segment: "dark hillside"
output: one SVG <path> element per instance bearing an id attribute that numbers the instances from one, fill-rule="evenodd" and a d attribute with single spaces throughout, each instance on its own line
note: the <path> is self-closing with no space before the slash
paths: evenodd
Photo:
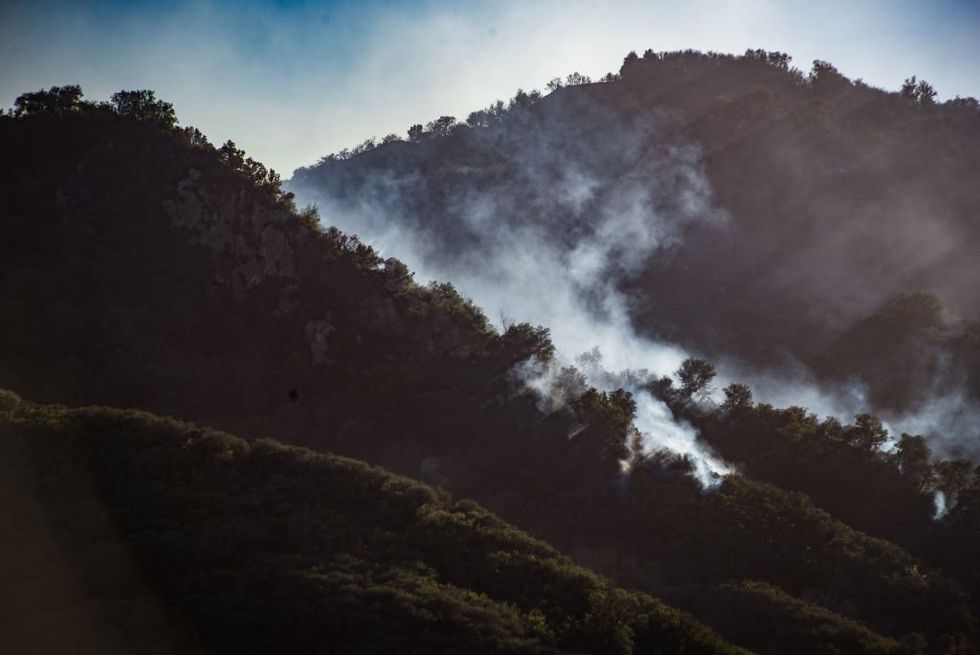
<path id="1" fill-rule="evenodd" d="M 608 214 L 635 211 L 638 197 L 648 230 L 667 223 L 656 244 L 609 273 L 629 299 L 633 325 L 650 336 L 755 371 L 777 372 L 802 365 L 833 389 L 856 381 L 865 386 L 873 408 L 897 413 L 915 409 L 935 395 L 956 394 L 967 376 L 967 394 L 980 395 L 975 374 L 963 363 L 977 360 L 977 347 L 964 339 L 978 320 L 976 254 L 980 245 L 980 106 L 973 98 L 936 103 L 923 83 L 892 93 L 847 79 L 825 62 L 816 62 L 809 76 L 789 67 L 786 55 L 751 51 L 742 57 L 696 52 L 648 53 L 627 58 L 620 74 L 600 83 L 566 86 L 538 100 L 520 92 L 505 112 L 475 112 L 466 123 L 414 132 L 412 142 L 387 144 L 297 170 L 288 187 L 330 209 L 347 227 L 381 235 L 394 226 L 417 237 L 418 259 L 435 271 L 464 270 L 500 237 L 501 229 L 533 225 L 549 242 L 602 240 Z M 933 292 L 963 320 L 948 324 L 943 340 L 895 340 L 891 332 L 874 336 L 891 355 L 882 359 L 875 350 L 842 353 L 849 331 L 896 295 L 922 290 Z M 682 207 L 675 192 L 664 197 L 678 152 L 685 152 L 704 175 L 712 206 Z M 493 221 L 479 218 L 492 206 Z M 958 435 L 946 435 L 948 443 L 963 442 Z M 968 421 L 956 426 L 971 435 Z M 895 358 L 914 361 L 905 368 Z"/>
<path id="2" fill-rule="evenodd" d="M 966 652 L 975 645 L 975 564 L 962 555 L 976 546 L 979 478 L 969 463 L 916 460 L 926 470 L 944 473 L 910 494 L 909 532 L 863 520 L 870 512 L 849 512 L 808 484 L 819 472 L 785 481 L 755 462 L 706 491 L 691 475 L 691 463 L 662 452 L 645 452 L 635 438 L 636 397 L 622 389 L 591 389 L 571 370 L 563 371 L 565 403 L 547 410 L 513 371 L 521 361 L 547 365 L 554 353 L 547 330 L 517 323 L 500 332 L 449 284 L 417 285 L 406 268 L 337 230 L 320 228 L 312 211 L 297 212 L 275 177 L 231 144 L 214 149 L 196 132 L 114 108 L 76 103 L 63 111 L 49 106 L 0 121 L 0 383 L 38 401 L 142 408 L 255 438 L 274 435 L 289 443 L 363 459 L 478 501 L 499 516 L 602 574 L 704 616 L 737 643 L 773 653 L 792 651 L 798 643 L 859 653 L 894 649 L 896 641 L 912 652 Z M 454 576 L 440 581 L 488 594 L 473 604 L 452 590 L 444 616 L 457 616 L 447 628 L 494 645 L 535 638 L 536 615 L 499 606 L 501 597 L 465 577 L 470 560 L 451 563 L 461 546 L 438 546 Z M 122 461 L 120 525 L 129 495 L 139 498 L 139 450 L 105 454 L 93 440 L 64 455 L 67 468 L 91 456 L 99 467 Z M 248 532 L 252 516 L 274 504 L 262 495 L 249 496 L 245 480 L 266 474 L 234 467 L 233 486 L 211 489 L 219 498 L 233 490 L 229 530 Z M 903 466 L 888 454 L 836 436 L 829 443 L 850 457 L 849 477 Z M 669 398 L 673 411 L 722 443 L 722 429 L 707 430 L 714 413 L 684 394 Z M 768 641 L 749 639 L 734 628 L 778 616 L 785 630 Z M 296 584 L 315 599 L 335 593 L 336 574 L 362 580 L 368 569 L 330 569 L 319 592 Z M 930 497 L 937 489 L 950 492 L 949 526 L 928 521 Z M 272 445 L 241 446 L 244 467 L 282 452 Z M 199 526 L 181 558 L 211 552 L 203 522 Z M 269 494 L 287 493 L 290 504 L 310 490 L 277 479 Z M 419 147 L 396 143 L 367 154 L 412 153 L 439 146 L 431 140 Z M 249 588 L 289 596 L 282 580 L 252 581 Z M 292 459 L 322 461 L 288 449 L 276 476 L 288 478 Z M 169 559 L 142 560 L 149 576 L 167 576 Z M 409 484 L 413 510 L 432 501 L 431 492 Z M 726 586 L 745 578 L 768 586 L 737 592 Z M 301 544 L 307 527 L 274 523 Z M 601 615 L 577 604 L 562 610 L 599 621 Z M 787 434 L 777 428 L 758 433 L 770 446 Z M 762 447 L 740 432 L 732 450 Z M 102 413 L 35 410 L 65 419 Z M 487 612 L 488 622 L 469 630 L 471 611 Z M 413 631 L 430 619 L 398 614 Z M 417 573 L 384 572 L 411 586 Z M 571 625 L 555 630 L 556 639 L 574 639 Z M 136 549 L 170 543 L 155 535 Z M 209 503 L 195 521 L 219 510 Z M 665 395 L 663 382 L 643 378 Z M 56 485 L 55 499 L 73 495 Z M 180 469 L 159 474 L 185 479 Z M 231 547 L 217 534 L 215 548 Z M 178 502 L 165 494 L 152 502 Z"/>
<path id="3" fill-rule="evenodd" d="M 642 652 L 741 653 L 690 618 L 645 595 L 616 588 L 468 501 L 452 502 L 446 494 L 355 461 L 260 440 L 253 442 L 140 412 L 90 408 L 74 410 L 32 405 L 0 390 L 0 443 L 4 507 L 0 524 L 0 578 L 4 587 L 3 615 L 8 623 L 0 640 L 6 653 L 70 652 L 345 653 L 409 652 L 474 653 Z"/>

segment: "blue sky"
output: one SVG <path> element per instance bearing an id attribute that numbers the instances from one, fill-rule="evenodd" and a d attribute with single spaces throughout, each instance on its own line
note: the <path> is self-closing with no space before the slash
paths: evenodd
<path id="1" fill-rule="evenodd" d="M 0 3 L 0 104 L 10 106 L 18 93 L 56 84 L 80 82 L 89 98 L 101 99 L 122 88 L 152 88 L 175 105 L 182 123 L 200 127 L 215 143 L 231 138 L 253 156 L 289 175 L 296 166 L 312 163 L 323 154 L 445 114 L 462 117 L 496 99 L 510 97 L 517 88 L 542 88 L 548 79 L 577 70 L 595 77 L 618 68 L 628 50 L 696 48 L 738 53 L 756 47 L 786 51 L 804 71 L 816 57 L 833 62 L 844 74 L 893 90 L 912 73 L 933 83 L 942 97 L 980 96 L 980 0 L 918 2 L 894 0 L 804 2 L 767 0 L 575 2 L 568 1 L 420 2 L 367 0 L 360 2 L 257 1 L 53 1 L 9 2 Z"/>

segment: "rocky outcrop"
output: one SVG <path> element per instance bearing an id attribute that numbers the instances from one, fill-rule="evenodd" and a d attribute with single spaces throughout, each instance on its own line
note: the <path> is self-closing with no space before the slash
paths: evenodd
<path id="1" fill-rule="evenodd" d="M 328 311 L 326 319 L 312 319 L 308 321 L 305 326 L 305 335 L 306 341 L 310 349 L 311 359 L 314 364 L 325 364 L 328 360 L 327 354 L 329 334 L 336 330 L 330 322 L 330 315 Z"/>
<path id="2" fill-rule="evenodd" d="M 165 202 L 165 210 L 173 225 L 191 233 L 193 240 L 206 246 L 212 257 L 215 280 L 230 286 L 238 293 L 255 287 L 270 277 L 293 278 L 296 274 L 295 258 L 285 228 L 288 215 L 285 211 L 263 205 L 247 197 L 244 191 L 216 196 L 202 182 L 202 172 L 192 168 L 178 184 L 175 197 Z"/>

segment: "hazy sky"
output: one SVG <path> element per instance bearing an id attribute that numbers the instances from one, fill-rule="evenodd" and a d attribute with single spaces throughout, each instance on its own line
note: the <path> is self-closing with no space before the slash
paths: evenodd
<path id="1" fill-rule="evenodd" d="M 182 124 L 198 126 L 215 144 L 231 138 L 253 156 L 288 175 L 296 166 L 308 164 L 329 152 L 445 114 L 462 117 L 496 99 L 510 97 L 517 88 L 543 88 L 548 79 L 577 70 L 595 77 L 617 69 L 628 50 L 697 48 L 740 53 L 750 47 L 785 51 L 806 71 L 814 58 L 830 60 L 846 75 L 894 90 L 912 73 L 933 83 L 942 97 L 980 96 L 980 0 L 778 2 L 769 0 L 577 2 L 506 0 L 495 2 L 405 2 L 181 1 L 0 1 L 0 104 L 9 107 L 20 92 L 58 84 L 81 83 L 89 99 L 102 99 L 121 88 L 151 88 L 175 105 Z"/>

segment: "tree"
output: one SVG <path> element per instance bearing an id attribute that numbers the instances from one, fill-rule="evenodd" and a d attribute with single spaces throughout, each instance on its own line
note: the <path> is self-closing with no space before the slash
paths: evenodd
<path id="1" fill-rule="evenodd" d="M 632 422 L 636 411 L 636 404 L 629 392 L 619 389 L 610 393 L 597 391 L 594 387 L 590 387 L 578 398 L 570 404 L 578 419 L 588 427 L 586 440 L 593 446 L 600 461 L 617 464 L 630 456 L 630 444 L 635 433 Z"/>
<path id="2" fill-rule="evenodd" d="M 510 101 L 507 108 L 510 111 L 520 110 L 529 108 L 541 98 L 540 92 L 536 90 L 532 90 L 531 92 L 526 92 L 522 89 L 518 89 L 515 95 Z"/>
<path id="3" fill-rule="evenodd" d="M 620 70 L 620 75 L 624 76 L 633 69 L 635 69 L 639 63 L 640 59 L 635 51 L 630 51 L 624 60 Z"/>
<path id="4" fill-rule="evenodd" d="M 788 71 L 791 58 L 788 54 L 777 51 L 766 51 L 762 49 L 750 49 L 745 52 L 745 58 L 761 61 L 781 70 Z"/>
<path id="5" fill-rule="evenodd" d="M 970 460 L 959 458 L 961 459 L 943 460 L 935 463 L 934 468 L 936 479 L 936 486 L 945 493 L 950 504 L 955 504 L 961 492 L 969 486 L 974 472 L 974 466 Z"/>
<path id="6" fill-rule="evenodd" d="M 190 144 L 192 146 L 196 148 L 209 149 L 213 149 L 212 145 L 204 134 L 197 127 L 188 126 L 183 129 L 182 132 L 184 136 Z"/>
<path id="7" fill-rule="evenodd" d="M 64 86 L 53 86 L 47 91 L 42 90 L 22 94 L 16 98 L 13 110 L 13 116 L 18 117 L 40 114 L 46 114 L 56 116 L 63 116 L 80 109 L 83 104 L 82 100 L 83 94 L 80 85 L 68 85 Z"/>
<path id="8" fill-rule="evenodd" d="M 288 194 L 281 194 L 281 179 L 279 174 L 271 169 L 267 169 L 264 165 L 250 157 L 246 157 L 244 150 L 238 148 L 234 142 L 229 140 L 217 150 L 220 161 L 247 179 L 252 185 L 265 191 L 275 198 L 293 198 Z"/>
<path id="9" fill-rule="evenodd" d="M 905 79 L 899 93 L 902 97 L 912 101 L 916 100 L 916 93 L 917 83 L 916 76 L 914 76 Z"/>
<path id="10" fill-rule="evenodd" d="M 918 84 L 916 90 L 916 100 L 921 105 L 931 105 L 935 104 L 935 98 L 937 94 L 933 86 L 924 80 L 921 80 Z"/>
<path id="11" fill-rule="evenodd" d="M 752 408 L 752 394 L 751 390 L 747 385 L 734 383 L 724 389 L 725 399 L 722 405 L 722 409 L 727 412 L 731 413 Z"/>
<path id="12" fill-rule="evenodd" d="M 922 105 L 931 105 L 935 104 L 935 98 L 937 94 L 933 86 L 924 80 L 917 80 L 917 77 L 913 75 L 912 77 L 905 79 L 899 93 L 904 98 Z"/>
<path id="13" fill-rule="evenodd" d="M 446 137 L 450 135 L 454 126 L 457 124 L 456 118 L 451 116 L 442 116 L 427 124 L 426 130 L 436 137 Z"/>
<path id="14" fill-rule="evenodd" d="M 591 78 L 576 71 L 570 74 L 566 77 L 565 84 L 569 86 L 587 84 L 591 83 Z"/>
<path id="15" fill-rule="evenodd" d="M 844 428 L 841 423 L 836 417 L 829 416 L 818 426 L 818 434 L 824 439 L 841 441 L 844 437 Z"/>
<path id="16" fill-rule="evenodd" d="M 822 60 L 815 60 L 809 74 L 809 82 L 812 88 L 819 92 L 835 91 L 844 87 L 850 82 L 830 63 Z"/>
<path id="17" fill-rule="evenodd" d="M 564 404 L 571 399 L 576 399 L 582 396 L 588 387 L 585 375 L 573 366 L 562 367 L 551 384 L 550 394 L 560 402 Z"/>
<path id="18" fill-rule="evenodd" d="M 895 456 L 895 460 L 903 476 L 915 485 L 922 492 L 932 480 L 932 467 L 930 461 L 931 452 L 925 438 L 920 435 L 911 435 L 903 433 L 898 442 Z"/>
<path id="19" fill-rule="evenodd" d="M 844 434 L 845 441 L 855 446 L 868 450 L 876 450 L 887 441 L 888 433 L 877 416 L 869 413 L 863 413 L 855 416 L 855 424 L 845 429 Z"/>
<path id="20" fill-rule="evenodd" d="M 407 132 L 409 142 L 417 143 L 420 142 L 423 138 L 425 132 L 424 127 L 420 124 L 415 124 L 410 126 Z"/>
<path id="21" fill-rule="evenodd" d="M 540 326 L 534 326 L 528 323 L 521 323 L 508 326 L 501 338 L 505 349 L 516 362 L 532 357 L 541 361 L 547 361 L 553 358 L 555 349 L 550 337 L 550 332 L 548 328 Z"/>
<path id="22" fill-rule="evenodd" d="M 171 103 L 156 99 L 154 90 L 135 90 L 133 91 L 120 91 L 112 95 L 110 104 L 115 112 L 121 116 L 125 116 L 171 129 L 176 127 L 177 123 L 176 115 Z"/>
<path id="23" fill-rule="evenodd" d="M 711 392 L 709 385 L 716 375 L 715 367 L 707 361 L 695 358 L 687 358 L 682 364 L 675 374 L 680 381 L 682 394 L 689 398 L 696 395 L 705 396 Z"/>

